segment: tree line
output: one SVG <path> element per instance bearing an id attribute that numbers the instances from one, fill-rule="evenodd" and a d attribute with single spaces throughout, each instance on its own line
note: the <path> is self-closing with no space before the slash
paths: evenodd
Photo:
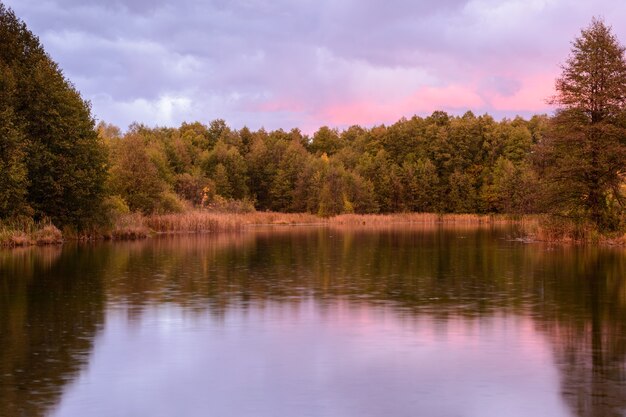
<path id="1" fill-rule="evenodd" d="M 109 150 L 110 173 L 107 189 L 127 205 L 129 210 L 149 213 L 182 210 L 185 205 L 208 206 L 234 200 L 250 202 L 257 209 L 290 212 L 310 212 L 324 217 L 345 213 L 440 212 L 467 213 L 531 213 L 539 210 L 535 193 L 540 181 L 532 161 L 533 151 L 540 143 L 548 122 L 547 116 L 498 121 L 487 115 L 477 116 L 469 112 L 459 118 L 439 111 L 425 118 L 415 116 L 388 126 L 382 125 L 370 128 L 354 126 L 341 131 L 323 126 L 310 137 L 300 131 L 232 129 L 222 120 L 214 120 L 210 124 L 184 123 L 178 128 L 151 128 L 135 123 L 123 136 L 116 127 L 101 122 L 98 126 L 99 135 Z"/>
<path id="2" fill-rule="evenodd" d="M 393 124 L 370 127 L 352 126 L 344 130 L 322 127 L 309 136 L 298 130 L 232 129 L 221 118 L 208 123 L 184 123 L 179 127 L 154 127 L 134 123 L 123 135 L 118 127 L 101 122 L 96 126 L 89 107 L 23 22 L 0 2 L 0 218 L 49 218 L 57 225 L 83 229 L 105 224 L 122 212 L 158 213 L 179 212 L 196 206 L 216 210 L 269 210 L 285 212 L 310 212 L 324 217 L 345 213 L 441 212 L 446 213 L 505 213 L 510 214 L 549 213 L 564 217 L 591 220 L 600 230 L 613 231 L 624 229 L 626 157 L 626 64 L 623 47 L 603 22 L 595 19 L 573 44 L 572 52 L 556 85 L 557 114 L 500 120 L 469 112 L 457 117 L 438 110 L 427 117 L 404 118 Z"/>

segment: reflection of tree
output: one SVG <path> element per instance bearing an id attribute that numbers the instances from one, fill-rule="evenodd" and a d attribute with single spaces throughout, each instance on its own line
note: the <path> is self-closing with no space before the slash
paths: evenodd
<path id="1" fill-rule="evenodd" d="M 314 297 L 323 308 L 325 299 L 347 299 L 354 303 L 384 302 L 393 304 L 404 314 L 429 313 L 439 318 L 488 316 L 498 310 L 531 315 L 552 343 L 563 380 L 563 393 L 573 410 L 581 416 L 615 415 L 626 406 L 624 363 L 626 351 L 626 260 L 623 253 L 606 248 L 549 248 L 538 245 L 523 245 L 506 241 L 501 231 L 484 228 L 467 232 L 434 227 L 414 227 L 371 230 L 322 228 L 295 229 L 230 236 L 174 239 L 133 244 L 116 274 L 107 274 L 107 292 L 140 308 L 147 303 L 168 301 L 203 309 L 208 307 L 218 317 L 230 308 L 245 309 L 252 304 L 258 307 L 269 301 L 292 303 L 296 309 L 303 297 Z"/>
<path id="2" fill-rule="evenodd" d="M 100 281 L 97 275 L 99 261 L 90 248 L 82 248 L 76 251 L 57 248 L 35 248 L 22 251 L 0 252 L 0 416 L 43 416 L 58 401 L 64 385 L 76 375 L 91 349 L 93 337 L 103 320 L 103 295 Z"/>
<path id="3" fill-rule="evenodd" d="M 283 298 L 301 295 L 332 296 L 377 299 L 430 308 L 438 303 L 447 308 L 457 302 L 475 314 L 477 306 L 489 311 L 495 307 L 522 306 L 525 289 L 532 288 L 532 283 L 520 278 L 528 275 L 532 268 L 524 251 L 510 251 L 512 243 L 501 240 L 494 244 L 493 236 L 499 234 L 489 229 L 469 231 L 461 234 L 431 226 L 408 230 L 389 228 L 381 230 L 338 230 L 322 228 L 283 229 L 246 234 L 174 238 L 115 245 L 110 255 L 107 277 L 108 292 L 116 299 L 139 305 L 152 302 L 171 301 L 186 303 L 196 300 L 205 306 L 208 300 L 219 298 L 235 303 L 242 297 L 260 301 L 267 298 Z"/>
<path id="4" fill-rule="evenodd" d="M 575 413 L 580 416 L 622 416 L 626 406 L 626 257 L 623 252 L 593 248 L 557 252 L 545 259 L 542 266 L 546 271 L 546 305 L 553 307 L 542 312 L 541 325 L 551 341 L 554 348 L 557 363 L 561 371 L 563 395 Z"/>
<path id="5" fill-rule="evenodd" d="M 260 229 L 247 233 L 158 238 L 152 240 L 48 250 L 37 249 L 20 252 L 0 252 L 0 415 L 41 415 L 56 402 L 64 385 L 77 374 L 92 346 L 93 337 L 103 321 L 105 298 L 108 306 L 124 306 L 132 321 L 152 304 L 175 303 L 190 312 L 209 311 L 218 318 L 230 309 L 260 308 L 276 301 L 300 309 L 303 300 L 313 299 L 323 311 L 337 300 L 348 300 L 350 305 L 383 303 L 408 320 L 423 313 L 434 316 L 441 324 L 459 318 L 471 320 L 499 313 L 530 314 L 552 344 L 562 377 L 563 393 L 573 410 L 581 416 L 613 416 L 626 406 L 624 362 L 626 355 L 626 256 L 610 249 L 550 248 L 507 241 L 502 230 L 485 227 L 468 229 L 431 226 L 377 228 L 372 230 L 327 227 Z"/>
<path id="6" fill-rule="evenodd" d="M 535 287 L 528 279 L 534 265 L 525 250 L 510 250 L 515 244 L 495 237 L 503 237 L 502 232 L 487 227 L 476 230 L 453 230 L 430 225 L 410 228 L 353 229 L 315 228 L 260 230 L 245 234 L 172 238 L 117 244 L 111 248 L 107 269 L 106 288 L 112 302 L 128 303 L 134 310 L 154 302 L 174 302 L 185 306 L 208 307 L 218 315 L 231 305 L 241 309 L 253 301 L 257 306 L 268 300 L 296 301 L 303 296 L 319 298 L 340 297 L 353 300 L 393 302 L 404 308 L 442 313 L 481 314 L 504 308 L 521 309 L 528 291 Z"/>

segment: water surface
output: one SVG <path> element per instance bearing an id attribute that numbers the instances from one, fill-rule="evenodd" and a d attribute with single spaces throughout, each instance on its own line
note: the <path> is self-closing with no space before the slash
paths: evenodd
<path id="1" fill-rule="evenodd" d="M 79 245 L 0 252 L 0 416 L 257 416 L 624 416 L 626 408 L 626 252 L 622 248 L 556 247 L 512 241 L 512 230 L 484 227 L 398 227 L 382 229 L 301 228 L 256 229 L 242 234 L 162 238 L 138 242 Z"/>

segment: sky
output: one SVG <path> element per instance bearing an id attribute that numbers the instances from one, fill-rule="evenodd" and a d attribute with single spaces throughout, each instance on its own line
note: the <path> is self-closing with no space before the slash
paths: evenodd
<path id="1" fill-rule="evenodd" d="M 324 125 L 341 128 L 356 124 L 368 126 L 393 123 L 402 117 L 425 116 L 438 109 L 460 115 L 471 109 L 475 114 L 489 113 L 498 119 L 553 112 L 547 100 L 554 92 L 554 81 L 568 55 L 572 42 L 595 16 L 602 17 L 620 39 L 626 41 L 626 26 L 617 26 L 626 20 L 626 0 L 181 0 L 1 0 L 13 10 L 40 39 L 47 51 L 91 105 L 95 118 L 125 128 L 134 121 L 152 126 L 178 126 L 182 121 L 207 123 L 219 117 L 235 128 L 300 129 L 309 134 Z"/>

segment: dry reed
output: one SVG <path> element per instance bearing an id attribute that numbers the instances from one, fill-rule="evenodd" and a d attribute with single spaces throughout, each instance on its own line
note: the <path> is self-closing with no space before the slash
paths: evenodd
<path id="1" fill-rule="evenodd" d="M 241 213 L 219 213 L 204 211 L 193 211 L 180 214 L 151 215 L 145 218 L 145 225 L 157 233 L 192 233 L 215 232 L 228 232 L 239 231 L 250 225 L 293 225 L 300 224 L 323 223 L 322 219 L 309 214 L 301 214 L 265 212 Z"/>
<path id="2" fill-rule="evenodd" d="M 571 219 L 546 216 L 538 216 L 536 222 L 524 225 L 523 229 L 525 234 L 525 239 L 531 241 L 566 244 L 597 243 L 615 245 L 626 245 L 626 234 L 602 234 L 591 222 Z"/>
<path id="3" fill-rule="evenodd" d="M 458 214 L 417 213 L 397 213 L 395 214 L 382 214 L 378 215 L 368 214 L 364 215 L 346 214 L 336 216 L 329 219 L 329 223 L 335 225 L 383 225 L 401 223 L 430 224 L 486 224 L 509 223 L 516 223 L 533 221 L 533 216 L 526 216 L 514 217 L 503 215 Z"/>
<path id="4" fill-rule="evenodd" d="M 61 231 L 49 222 L 45 221 L 41 222 L 25 221 L 16 221 L 14 222 L 7 222 L 0 224 L 0 247 L 21 247 L 35 245 L 42 245 L 59 244 L 63 242 L 63 237 Z"/>
<path id="5" fill-rule="evenodd" d="M 522 216 L 462 214 L 409 213 L 367 215 L 345 214 L 329 218 L 323 218 L 305 213 L 254 212 L 248 213 L 222 213 L 196 210 L 177 214 L 166 214 L 145 216 L 138 213 L 119 216 L 111 230 L 101 234 L 102 237 L 117 240 L 133 240 L 146 238 L 152 233 L 164 234 L 238 232 L 254 226 L 299 225 L 325 225 L 333 227 L 383 227 L 402 224 L 431 225 L 441 224 L 458 227 L 472 227 L 476 225 L 511 224 L 521 225 L 523 240 L 562 243 L 574 243 L 587 242 L 626 245 L 626 235 L 614 236 L 603 236 L 587 223 L 579 223 L 543 216 Z M 23 246 L 57 244 L 63 242 L 63 235 L 55 226 L 48 222 L 30 222 L 0 223 L 0 247 L 18 247 Z"/>
<path id="6" fill-rule="evenodd" d="M 403 223 L 430 224 L 486 224 L 520 222 L 532 221 L 532 217 L 513 218 L 509 216 L 499 215 L 453 214 L 419 213 L 405 213 L 373 215 L 344 214 L 329 218 L 322 218 L 311 214 L 301 213 L 260 212 L 244 213 L 220 213 L 205 211 L 190 211 L 185 213 L 177 214 L 152 215 L 144 218 L 143 224 L 157 233 L 191 233 L 233 231 L 239 231 L 250 226 L 273 225 L 309 225 L 313 224 L 339 226 L 376 226 Z"/>
<path id="7" fill-rule="evenodd" d="M 121 215 L 116 221 L 114 226 L 109 235 L 105 233 L 105 238 L 111 237 L 114 240 L 134 240 L 148 237 L 150 231 L 149 227 L 145 225 L 145 217 L 138 213 L 133 213 L 135 214 Z"/>

